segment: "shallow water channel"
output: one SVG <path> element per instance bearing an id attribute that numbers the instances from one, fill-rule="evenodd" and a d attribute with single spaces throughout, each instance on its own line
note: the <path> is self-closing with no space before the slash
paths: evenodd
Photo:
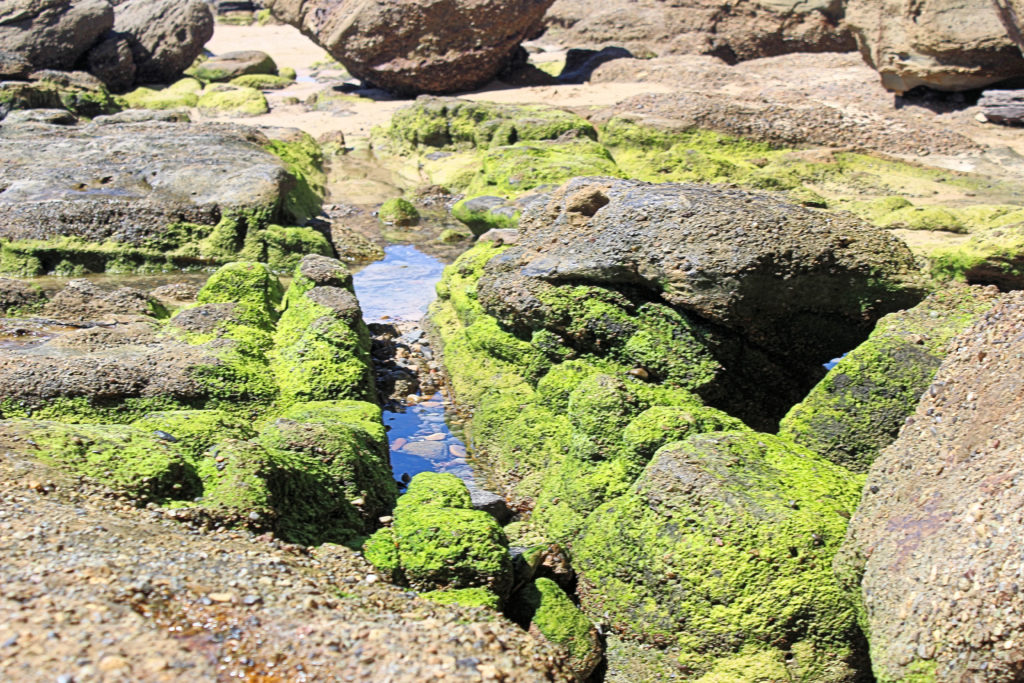
<path id="1" fill-rule="evenodd" d="M 464 480 L 471 489 L 476 487 L 465 444 L 450 428 L 446 421 L 446 397 L 440 392 L 431 396 L 417 395 L 419 402 L 393 411 L 385 409 L 383 422 L 388 429 L 392 469 L 396 478 L 426 471 L 448 472 Z M 369 264 L 354 274 L 354 288 L 367 323 L 388 322 L 406 322 L 417 323 L 424 319 L 429 305 L 436 296 L 435 288 L 445 264 L 409 245 L 387 247 L 384 260 Z M 427 339 L 418 336 L 414 341 L 423 344 Z"/>

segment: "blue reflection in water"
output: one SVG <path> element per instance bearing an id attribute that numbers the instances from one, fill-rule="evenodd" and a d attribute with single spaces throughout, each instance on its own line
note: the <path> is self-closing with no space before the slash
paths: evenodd
<path id="1" fill-rule="evenodd" d="M 409 245 L 396 245 L 385 249 L 385 259 L 371 264 L 354 274 L 354 289 L 368 323 L 390 321 L 418 322 L 423 319 L 429 305 L 436 298 L 435 285 L 440 279 L 445 264 Z M 396 478 L 428 471 L 453 473 L 474 487 L 472 471 L 468 463 L 465 443 L 453 434 L 446 423 L 444 397 L 439 393 L 399 412 L 384 412 L 384 424 L 389 427 L 392 469 Z"/>

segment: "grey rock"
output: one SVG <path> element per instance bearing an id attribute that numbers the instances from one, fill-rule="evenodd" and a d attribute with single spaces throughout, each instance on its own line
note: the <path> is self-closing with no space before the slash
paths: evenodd
<path id="1" fill-rule="evenodd" d="M 509 245 L 513 245 L 517 244 L 520 238 L 520 232 L 515 229 L 502 229 L 496 228 L 487 231 L 478 238 L 478 241 L 485 242 L 495 242 L 499 244 Z"/>
<path id="2" fill-rule="evenodd" d="M 265 52 L 254 50 L 248 50 L 219 54 L 203 62 L 197 67 L 196 75 L 205 81 L 226 82 L 240 76 L 254 74 L 261 74 L 276 75 L 278 70 L 274 60 Z"/>
<path id="3" fill-rule="evenodd" d="M 138 109 L 129 109 L 114 114 L 104 115 L 95 117 L 92 122 L 95 125 L 110 125 L 132 123 L 170 122 L 175 123 L 191 123 L 190 113 L 185 109 L 158 110 Z"/>
<path id="4" fill-rule="evenodd" d="M 623 58 L 634 58 L 633 54 L 624 48 L 611 46 L 598 51 L 576 48 L 568 50 L 564 66 L 557 79 L 562 83 L 579 84 L 588 81 L 594 70 L 601 65 L 610 61 Z"/>
<path id="5" fill-rule="evenodd" d="M 18 280 L 4 278 L 0 278 L 0 315 L 7 315 L 8 313 L 41 306 L 47 300 L 42 292 L 38 289 L 28 284 Z"/>
<path id="6" fill-rule="evenodd" d="M 269 0 L 265 3 L 277 18 L 296 27 L 331 53 L 355 76 L 373 85 L 400 94 L 441 93 L 473 89 L 492 79 L 510 62 L 521 42 L 539 32 L 541 18 L 553 0 L 509 0 L 503 3 L 483 0 L 411 0 L 402 3 L 366 2 L 358 0 Z"/>
<path id="7" fill-rule="evenodd" d="M 87 61 L 90 72 L 102 81 L 114 92 L 122 92 L 128 90 L 134 84 L 137 70 L 135 63 L 130 40 L 126 36 L 115 33 L 109 33 L 103 40 L 89 51 Z"/>
<path id="8" fill-rule="evenodd" d="M 175 81 L 194 61 L 213 34 L 214 23 L 212 11 L 207 3 L 202 0 L 127 0 L 117 5 L 114 32 L 126 37 L 130 44 L 135 65 L 137 83 L 163 83 Z"/>
<path id="9" fill-rule="evenodd" d="M 327 286 L 346 289 L 352 289 L 352 275 L 346 266 L 336 259 L 316 254 L 310 254 L 303 257 L 299 265 L 299 274 L 310 280 L 317 286 Z"/>
<path id="10" fill-rule="evenodd" d="M 1009 125 L 1019 125 L 1024 124 L 1024 90 L 986 90 L 978 101 L 978 105 L 986 119 L 993 123 Z"/>
<path id="11" fill-rule="evenodd" d="M 76 116 L 70 112 L 64 109 L 29 109 L 11 112 L 4 120 L 5 125 L 24 123 L 28 122 L 39 123 L 54 125 L 72 125 L 76 124 L 78 120 Z"/>
<path id="12" fill-rule="evenodd" d="M 114 11 L 108 0 L 6 0 L 0 8 L 0 52 L 17 53 L 31 65 L 32 69 L 71 69 L 100 36 L 112 28 L 114 21 Z"/>
<path id="13" fill-rule="evenodd" d="M 27 78 L 28 74 L 33 70 L 32 64 L 23 56 L 19 53 L 0 51 L 0 81 L 9 79 L 18 80 Z"/>
<path id="14" fill-rule="evenodd" d="M 486 512 L 492 516 L 499 524 L 503 525 L 509 522 L 513 516 L 513 512 L 508 506 L 506 500 L 502 497 L 492 492 L 481 489 L 471 488 L 470 491 L 472 505 L 474 509 Z"/>
<path id="15" fill-rule="evenodd" d="M 72 235 L 87 240 L 120 242 L 139 246 L 159 239 L 167 225 L 183 220 L 213 226 L 226 211 L 274 207 L 293 182 L 280 159 L 261 148 L 268 140 L 258 132 L 241 126 L 155 122 L 139 123 L 108 123 L 40 130 L 32 125 L 4 125 L 0 130 L 0 235 L 4 239 L 45 239 Z"/>

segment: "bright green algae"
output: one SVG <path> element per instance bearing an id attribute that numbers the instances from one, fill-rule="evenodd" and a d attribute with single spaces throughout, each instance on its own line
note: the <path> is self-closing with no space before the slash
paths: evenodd
<path id="1" fill-rule="evenodd" d="M 339 390 L 325 400 L 311 400 L 277 385 L 269 356 L 282 376 L 288 376 L 285 357 L 276 353 L 275 339 L 288 343 L 289 306 L 281 313 L 283 302 L 302 298 L 314 285 L 298 271 L 288 296 L 284 298 L 279 280 L 264 263 L 240 262 L 222 267 L 199 292 L 197 306 L 230 306 L 228 314 L 207 334 L 168 328 L 168 332 L 192 344 L 207 344 L 219 362 L 194 368 L 194 375 L 208 390 L 202 406 L 186 406 L 169 397 L 133 398 L 109 405 L 87 399 L 57 399 L 35 411 L 0 405 L 2 416 L 37 418 L 0 422 L 0 435 L 19 435 L 19 442 L 37 444 L 28 452 L 71 472 L 100 482 L 132 498 L 186 509 L 213 523 L 272 530 L 285 540 L 298 543 L 357 542 L 377 526 L 377 519 L 391 509 L 397 492 L 388 463 L 386 438 L 378 405 L 361 400 L 338 400 L 347 394 L 366 398 L 370 372 L 367 334 L 361 319 L 331 321 L 334 333 L 366 340 L 365 348 L 332 346 L 332 364 L 359 366 L 358 378 L 333 378 Z M 343 264 L 336 262 L 337 282 L 350 284 L 351 279 Z M 132 424 L 70 424 L 111 421 Z M 61 423 L 37 421 L 47 417 L 60 419 Z M 319 366 L 328 374 L 333 366 Z"/>
<path id="2" fill-rule="evenodd" d="M 393 513 L 393 526 L 380 529 L 365 543 L 363 551 L 367 560 L 397 583 L 423 590 L 484 587 L 503 599 L 512 587 L 512 567 L 507 540 L 499 525 L 488 513 L 472 509 L 470 495 L 463 482 L 452 475 L 426 472 L 414 476 L 405 495 L 400 497 Z"/>
<path id="3" fill-rule="evenodd" d="M 628 493 L 603 505 L 588 517 L 573 549 L 574 565 L 580 576 L 579 593 L 586 612 L 605 616 L 613 628 L 628 637 L 672 649 L 676 665 L 695 678 L 722 668 L 733 659 L 774 667 L 797 667 L 795 679 L 829 680 L 818 672 L 854 655 L 851 644 L 857 637 L 853 609 L 832 575 L 831 559 L 844 536 L 847 520 L 858 502 L 861 478 L 799 446 L 772 436 L 747 431 L 698 435 L 663 448 Z M 784 664 L 798 643 L 810 649 L 799 661 Z M 752 669 L 749 680 L 760 680 Z"/>
<path id="4" fill-rule="evenodd" d="M 802 402 L 794 406 L 781 422 L 779 434 L 804 445 L 830 460 L 858 472 L 866 472 L 881 449 L 894 440 L 906 417 L 912 414 L 921 396 L 930 384 L 946 352 L 949 341 L 992 305 L 993 293 L 976 287 L 948 286 L 933 294 L 913 309 L 890 314 L 880 319 L 870 337 L 840 360 Z"/>
<path id="5" fill-rule="evenodd" d="M 511 599 L 510 618 L 526 628 L 536 628 L 547 640 L 565 648 L 568 653 L 570 665 L 580 680 L 585 680 L 598 664 L 602 656 L 601 647 L 596 628 L 555 582 L 548 578 L 540 577 L 521 588 Z"/>
<path id="6" fill-rule="evenodd" d="M 418 211 L 412 203 L 402 198 L 392 198 L 387 200 L 383 203 L 378 211 L 378 217 L 380 221 L 386 224 L 392 224 L 402 226 L 410 226 L 418 223 L 420 216 Z"/>

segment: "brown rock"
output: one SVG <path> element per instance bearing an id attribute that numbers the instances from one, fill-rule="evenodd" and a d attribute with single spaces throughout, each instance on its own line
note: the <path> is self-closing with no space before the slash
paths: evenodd
<path id="1" fill-rule="evenodd" d="M 891 91 L 902 93 L 918 86 L 950 91 L 976 89 L 1005 79 L 1024 74 L 1024 59 L 1017 45 L 1008 34 L 1000 13 L 993 0 L 939 0 L 923 3 L 912 0 L 849 0 L 846 9 L 846 20 L 857 40 L 858 46 L 866 62 L 878 71 L 884 86 Z"/>
<path id="2" fill-rule="evenodd" d="M 521 42 L 536 33 L 541 18 L 552 0 L 508 0 L 502 3 L 486 0 L 410 0 L 403 2 L 369 2 L 365 0 L 270 0 L 266 4 L 278 18 L 297 27 L 334 56 L 355 76 L 371 84 L 399 94 L 443 93 L 475 89 L 495 77 L 509 62 Z"/>
<path id="3" fill-rule="evenodd" d="M 929 681 L 1015 681 L 1024 666 L 1024 601 L 1017 569 L 1024 549 L 1024 501 L 1016 484 L 1024 472 L 1019 450 L 1024 432 L 1024 360 L 1024 293 L 1006 295 L 951 344 L 952 350 L 895 442 L 884 451 L 871 468 L 861 501 L 835 565 L 838 576 L 858 601 L 871 641 L 872 666 L 877 680 L 907 680 L 912 672 L 929 672 Z"/>

